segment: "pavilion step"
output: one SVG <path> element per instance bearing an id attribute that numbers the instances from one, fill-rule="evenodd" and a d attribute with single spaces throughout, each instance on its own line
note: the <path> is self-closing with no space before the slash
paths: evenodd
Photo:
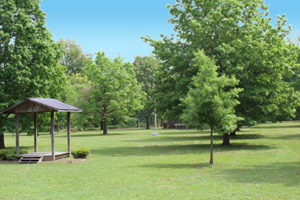
<path id="1" fill-rule="evenodd" d="M 21 157 L 20 161 L 19 159 L 19 164 L 32 164 L 42 162 L 43 158 L 43 156 L 35 156 L 33 157 Z"/>

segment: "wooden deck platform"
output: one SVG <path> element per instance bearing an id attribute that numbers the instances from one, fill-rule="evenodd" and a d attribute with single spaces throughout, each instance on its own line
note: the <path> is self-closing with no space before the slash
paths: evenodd
<path id="1" fill-rule="evenodd" d="M 33 153 L 21 154 L 19 155 L 25 158 L 28 157 L 43 157 L 42 161 L 53 161 L 51 152 L 37 152 Z M 63 158 L 69 157 L 69 152 L 55 152 L 55 160 L 57 160 Z"/>

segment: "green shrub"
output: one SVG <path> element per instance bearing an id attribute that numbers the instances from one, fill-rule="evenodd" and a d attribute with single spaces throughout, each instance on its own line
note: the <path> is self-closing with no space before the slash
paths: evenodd
<path id="1" fill-rule="evenodd" d="M 18 153 L 23 154 L 27 154 L 29 152 L 26 150 L 20 150 L 20 152 Z M 16 153 L 16 152 L 15 151 L 15 153 Z"/>
<path id="2" fill-rule="evenodd" d="M 90 151 L 89 149 L 85 147 L 81 147 L 80 149 L 76 150 L 72 150 L 71 154 L 72 154 L 74 158 L 86 158 L 86 156 L 88 156 L 90 152 Z"/>
<path id="3" fill-rule="evenodd" d="M 15 155 L 11 156 L 13 157 L 13 160 L 20 160 L 21 156 L 13 154 Z"/>
<path id="4" fill-rule="evenodd" d="M 0 160 L 19 160 L 21 156 L 15 154 L 15 150 L 14 150 L 2 149 L 4 150 L 0 150 Z M 23 150 L 22 152 L 27 152 Z"/>
<path id="5" fill-rule="evenodd" d="M 6 156 L 4 160 L 10 160 L 10 161 L 14 160 L 18 160 L 22 157 L 21 156 L 11 153 L 10 154 L 6 154 Z"/>
<path id="6" fill-rule="evenodd" d="M 9 154 L 13 153 L 13 151 L 12 150 L 2 149 L 4 150 L 0 150 L 0 160 L 6 160 L 6 155 Z"/>

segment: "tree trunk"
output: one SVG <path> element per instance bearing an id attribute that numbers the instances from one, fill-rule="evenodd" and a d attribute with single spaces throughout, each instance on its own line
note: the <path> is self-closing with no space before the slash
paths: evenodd
<path id="1" fill-rule="evenodd" d="M 139 119 L 137 119 L 136 124 L 137 124 L 137 128 L 139 128 Z"/>
<path id="2" fill-rule="evenodd" d="M 149 129 L 149 120 L 147 115 L 146 120 L 146 129 Z"/>
<path id="3" fill-rule="evenodd" d="M 229 135 L 228 133 L 227 133 L 223 135 L 223 141 L 222 146 L 230 146 Z"/>
<path id="4" fill-rule="evenodd" d="M 103 122 L 102 120 L 100 124 L 101 126 L 101 130 L 103 130 Z"/>
<path id="5" fill-rule="evenodd" d="M 59 122 L 57 122 L 57 132 L 59 132 Z"/>
<path id="6" fill-rule="evenodd" d="M 4 132 L 1 134 L 0 132 L 0 149 L 4 149 L 5 148 L 4 137 Z"/>
<path id="7" fill-rule="evenodd" d="M 103 121 L 103 135 L 107 135 L 108 134 L 107 131 L 107 123 L 105 118 Z"/>
<path id="8" fill-rule="evenodd" d="M 236 136 L 236 128 L 234 131 L 230 133 L 230 136 Z"/>
<path id="9" fill-rule="evenodd" d="M 211 138 L 210 151 L 211 149 L 210 154 L 210 164 L 213 164 L 213 136 L 212 138 L 213 134 L 213 130 L 211 127 Z"/>
<path id="10" fill-rule="evenodd" d="M 241 126 L 238 125 L 236 129 L 232 132 L 231 131 L 230 136 L 236 136 L 236 131 L 240 131 Z"/>

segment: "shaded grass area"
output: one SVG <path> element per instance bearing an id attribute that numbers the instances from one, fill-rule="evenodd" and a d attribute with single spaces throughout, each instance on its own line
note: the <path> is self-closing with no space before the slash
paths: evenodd
<path id="1" fill-rule="evenodd" d="M 300 162 L 285 162 L 281 163 L 272 163 L 265 165 L 259 165 L 249 166 L 245 168 L 226 169 L 222 174 L 225 173 L 227 179 L 246 184 L 248 183 L 265 184 L 278 184 L 286 186 L 299 186 L 300 184 L 299 178 L 300 172 Z"/>
<path id="2" fill-rule="evenodd" d="M 71 142 L 73 150 L 83 146 L 90 148 L 91 152 L 89 159 L 83 162 L 74 162 L 69 158 L 61 162 L 48 162 L 39 164 L 27 165 L 5 162 L 0 162 L 0 199 L 297 199 L 300 194 L 299 186 L 300 164 L 300 122 L 286 122 L 275 124 L 268 123 L 258 125 L 252 128 L 242 128 L 235 137 L 231 137 L 231 146 L 225 147 L 221 146 L 222 136 L 214 134 L 214 165 L 209 165 L 209 131 L 200 132 L 196 130 L 159 130 L 159 136 L 151 137 L 152 130 L 135 129 L 109 130 L 109 135 L 103 136 L 100 131 L 72 132 Z M 51 151 L 51 139 L 49 133 L 40 133 L 38 140 L 38 151 Z M 55 143 L 56 151 L 67 151 L 67 133 L 63 131 L 55 135 Z M 21 148 L 33 152 L 33 138 L 21 133 L 20 142 Z M 7 148 L 15 148 L 15 139 L 12 134 L 6 134 L 5 139 Z"/>
<path id="3" fill-rule="evenodd" d="M 104 149 L 91 149 L 92 154 L 97 154 L 109 156 L 136 156 L 159 155 L 169 155 L 174 154 L 178 155 L 187 154 L 195 154 L 206 153 L 205 151 L 210 150 L 210 144 L 191 144 L 187 145 L 164 145 L 166 146 L 158 145 L 151 146 L 131 147 L 115 147 L 111 148 L 111 147 Z M 259 150 L 270 149 L 275 148 L 267 145 L 257 145 L 244 143 L 241 143 L 226 147 L 219 146 L 215 146 L 214 151 L 215 152 L 239 151 L 244 150 L 252 150 L 254 151 Z"/>
<path id="4" fill-rule="evenodd" d="M 154 164 L 141 166 L 141 167 L 150 168 L 148 167 L 155 168 L 169 168 L 180 169 L 184 168 L 182 169 L 191 168 L 196 168 L 200 169 L 205 167 L 210 168 L 212 167 L 212 165 L 208 163 L 196 163 L 194 164 Z"/>

